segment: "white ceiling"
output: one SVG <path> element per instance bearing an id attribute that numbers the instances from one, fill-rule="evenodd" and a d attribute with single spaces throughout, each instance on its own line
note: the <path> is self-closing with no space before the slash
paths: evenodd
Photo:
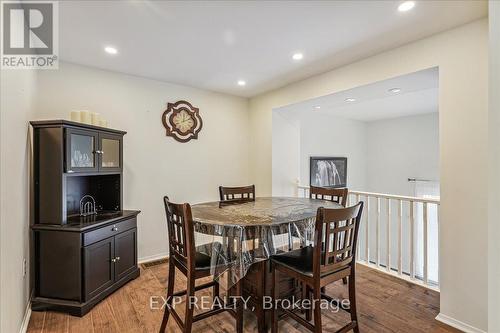
<path id="1" fill-rule="evenodd" d="M 65 1 L 60 3 L 60 58 L 65 61 L 242 96 L 249 97 L 369 56 L 468 22 L 487 15 L 487 1 L 418 1 L 414 9 L 408 12 L 397 12 L 397 6 L 401 1 L 170 1 L 151 1 Z M 102 51 L 105 44 L 118 47 L 119 55 L 111 56 Z M 304 53 L 304 59 L 298 62 L 291 60 L 292 54 L 298 51 Z M 247 84 L 244 88 L 236 85 L 238 79 L 246 80 Z"/>
<path id="2" fill-rule="evenodd" d="M 439 75 L 437 67 L 413 73 L 344 91 L 320 97 L 277 109 L 277 111 L 290 117 L 295 118 L 310 114 L 326 114 L 363 121 L 374 121 L 383 119 L 438 112 L 438 97 Z M 401 88 L 400 92 L 396 93 L 390 92 L 391 88 Z M 355 98 L 356 102 L 347 102 L 346 98 Z"/>

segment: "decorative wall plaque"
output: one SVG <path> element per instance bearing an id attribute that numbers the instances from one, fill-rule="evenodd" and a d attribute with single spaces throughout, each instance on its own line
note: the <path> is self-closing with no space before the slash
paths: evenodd
<path id="1" fill-rule="evenodd" d="M 194 107 L 188 101 L 179 101 L 175 103 L 168 103 L 167 107 L 162 116 L 162 121 L 166 131 L 166 135 L 171 137 L 180 142 L 187 142 L 193 139 L 197 139 L 202 127 L 202 120 L 199 114 L 199 109 Z"/>

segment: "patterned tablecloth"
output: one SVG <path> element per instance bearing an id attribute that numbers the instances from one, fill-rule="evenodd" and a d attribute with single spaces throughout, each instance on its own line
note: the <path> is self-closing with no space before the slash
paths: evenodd
<path id="1" fill-rule="evenodd" d="M 282 251 L 288 251 L 298 246 L 308 245 L 313 241 L 316 212 L 319 207 L 332 208 L 343 208 L 339 204 L 329 201 L 305 198 L 283 197 L 257 197 L 255 201 L 237 204 L 223 205 L 218 202 L 201 203 L 192 206 L 192 212 L 197 234 L 196 240 L 199 250 L 212 257 L 211 270 L 217 280 L 227 272 L 230 286 L 244 277 L 249 268 L 254 262 L 267 259 L 272 255 Z"/>

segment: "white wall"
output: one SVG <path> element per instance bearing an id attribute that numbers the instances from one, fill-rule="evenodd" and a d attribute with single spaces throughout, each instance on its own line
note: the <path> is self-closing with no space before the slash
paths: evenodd
<path id="1" fill-rule="evenodd" d="M 296 189 L 296 179 L 302 185 L 308 185 L 310 181 L 309 176 L 310 156 L 335 156 L 348 158 L 348 188 L 359 190 L 365 190 L 366 160 L 366 123 L 359 121 L 343 118 L 315 111 L 312 118 L 308 113 L 291 114 L 285 109 L 273 111 L 272 136 L 272 161 L 273 168 L 272 179 L 273 184 L 272 189 L 273 195 L 294 196 Z"/>
<path id="2" fill-rule="evenodd" d="M 251 180 L 256 183 L 258 194 L 271 194 L 272 182 L 272 110 L 276 108 L 424 69 L 438 66 L 440 72 L 439 95 L 440 126 L 440 180 L 441 184 L 440 239 L 441 320 L 445 320 L 453 324 L 462 323 L 485 331 L 488 325 L 487 306 L 488 292 L 487 243 L 484 238 L 488 231 L 488 202 L 487 198 L 488 178 L 488 22 L 486 18 L 460 27 L 435 35 L 284 87 L 250 99 L 250 123 L 253 140 L 250 148 Z M 473 170 L 476 175 L 474 186 L 462 181 L 464 175 Z M 463 164 L 464 156 L 473 157 Z M 459 265 L 473 261 L 474 265 Z M 469 221 L 475 221 L 473 229 Z"/>
<path id="3" fill-rule="evenodd" d="M 247 184 L 249 180 L 249 156 L 248 152 L 249 138 L 247 100 L 197 89 L 69 64 L 62 63 L 58 71 L 41 71 L 38 80 L 39 93 L 36 103 L 37 119 L 68 118 L 70 110 L 87 109 L 97 112 L 109 120 L 110 127 L 129 131 L 124 138 L 124 209 L 141 209 L 138 221 L 138 258 L 149 258 L 167 254 L 167 242 L 166 225 L 162 197 L 168 194 L 173 201 L 193 203 L 218 199 L 218 186 L 222 184 L 232 185 Z M 166 135 L 160 118 L 168 102 L 174 102 L 178 100 L 187 100 L 200 109 L 203 120 L 203 127 L 198 140 L 181 143 Z"/>
<path id="4" fill-rule="evenodd" d="M 490 68 L 489 93 L 489 154 L 490 158 L 489 165 L 489 175 L 490 179 L 488 192 L 489 206 L 489 217 L 488 240 L 489 247 L 488 254 L 488 283 L 488 288 L 489 305 L 488 308 L 489 318 L 488 332 L 500 332 L 500 285 L 500 262 L 499 258 L 500 250 L 500 142 L 500 32 L 500 1 L 489 0 L 489 31 L 490 51 L 489 64 Z"/>
<path id="5" fill-rule="evenodd" d="M 299 177 L 300 171 L 300 124 L 298 120 L 287 116 L 286 113 L 275 111 L 272 115 L 273 128 L 272 133 L 272 171 L 273 175 L 272 196 L 294 196 L 296 189 L 296 182 Z"/>
<path id="6" fill-rule="evenodd" d="M 1 70 L 0 141 L 0 245 L 0 332 L 18 332 L 21 326 L 30 295 L 29 280 L 29 208 L 30 151 L 31 147 L 28 132 L 28 121 L 34 117 L 33 101 L 36 90 L 36 72 L 29 70 Z M 27 274 L 23 277 L 23 259 L 27 260 Z"/>
<path id="7" fill-rule="evenodd" d="M 348 187 L 353 190 L 414 196 L 415 185 L 407 181 L 408 177 L 439 181 L 439 117 L 437 113 L 400 117 L 367 122 L 339 117 L 334 114 L 323 113 L 312 111 L 313 113 L 286 114 L 287 108 L 273 112 L 273 150 L 272 154 L 273 162 L 273 195 L 294 195 L 295 179 L 299 178 L 301 185 L 309 185 L 309 157 L 314 156 L 339 156 L 348 158 Z"/>
<path id="8" fill-rule="evenodd" d="M 307 186 L 310 182 L 310 156 L 330 156 L 347 157 L 347 183 L 350 189 L 355 190 L 364 190 L 366 183 L 365 179 L 366 173 L 366 134 L 367 124 L 363 122 L 319 113 L 315 113 L 313 117 L 306 115 L 301 115 L 300 170 L 300 183 Z"/>
<path id="9" fill-rule="evenodd" d="M 414 190 L 414 184 L 407 181 L 408 177 L 439 181 L 439 118 L 438 113 L 403 117 L 370 122 L 367 127 L 367 146 L 366 191 L 411 196 L 415 195 Z"/>

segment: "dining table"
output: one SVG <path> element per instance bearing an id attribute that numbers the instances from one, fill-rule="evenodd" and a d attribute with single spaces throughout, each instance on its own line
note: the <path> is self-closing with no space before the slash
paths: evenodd
<path id="1" fill-rule="evenodd" d="M 269 260 L 272 256 L 305 246 L 313 245 L 314 240 L 315 222 L 318 208 L 344 208 L 338 203 L 327 200 L 293 197 L 257 197 L 253 200 L 224 202 L 216 201 L 196 204 L 192 206 L 192 214 L 195 231 L 197 250 L 203 252 L 211 257 L 211 272 L 215 279 L 220 281 L 224 280 L 227 291 L 243 278 L 243 296 L 249 296 L 255 305 L 259 322 L 259 331 L 265 331 L 265 313 L 262 307 L 263 296 L 270 296 Z M 297 293 L 297 285 L 292 279 L 285 277 L 278 282 L 285 286 L 280 290 L 286 290 L 290 293 L 284 297 Z"/>

